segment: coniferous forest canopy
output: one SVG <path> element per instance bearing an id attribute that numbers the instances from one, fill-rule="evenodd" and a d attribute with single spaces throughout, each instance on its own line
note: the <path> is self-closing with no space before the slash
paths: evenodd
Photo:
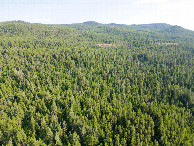
<path id="1" fill-rule="evenodd" d="M 194 86 L 193 88 L 194 74 L 193 56 L 194 50 L 194 32 L 181 27 L 164 24 L 134 25 L 102 24 L 95 22 L 87 22 L 79 24 L 63 25 L 52 25 L 32 24 L 20 21 L 0 22 L 0 145 L 72 145 L 76 146 L 83 145 L 185 145 L 189 146 L 194 144 L 194 119 L 192 114 L 194 113 Z"/>

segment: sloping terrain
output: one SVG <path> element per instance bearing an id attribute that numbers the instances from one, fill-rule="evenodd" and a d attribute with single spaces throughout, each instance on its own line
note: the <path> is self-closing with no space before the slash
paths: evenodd
<path id="1" fill-rule="evenodd" d="M 193 58 L 194 48 L 194 32 L 177 26 L 173 26 L 165 24 L 132 25 L 108 24 L 102 24 L 92 21 L 79 24 L 63 25 L 53 25 L 33 24 L 20 21 L 0 23 L 0 145 L 111 145 L 193 145 L 194 141 L 193 126 L 194 90 L 193 86 L 194 74 Z"/>

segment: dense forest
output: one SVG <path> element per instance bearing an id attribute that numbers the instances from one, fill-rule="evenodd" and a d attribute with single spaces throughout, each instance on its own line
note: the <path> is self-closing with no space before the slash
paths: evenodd
<path id="1" fill-rule="evenodd" d="M 166 24 L 128 25 L 114 24 L 102 24 L 90 21 L 82 23 L 67 25 L 53 25 L 33 24 L 20 21 L 0 22 L 0 145 L 60 145 L 71 145 L 75 146 L 84 145 L 130 145 L 184 145 L 189 146 L 194 145 L 194 88 L 193 84 L 194 78 L 194 66 L 193 62 L 194 44 L 194 32 L 178 26 L 174 26 Z"/>

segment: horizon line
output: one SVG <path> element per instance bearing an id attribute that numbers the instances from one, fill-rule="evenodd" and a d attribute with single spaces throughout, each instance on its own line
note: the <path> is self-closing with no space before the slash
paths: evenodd
<path id="1" fill-rule="evenodd" d="M 124 24 L 111 22 L 109 23 L 103 23 L 92 20 L 85 21 L 83 22 L 67 23 L 46 23 L 36 22 L 32 22 L 21 20 L 10 20 L 6 21 L 0 21 L 0 23 L 13 22 L 21 22 L 33 24 L 37 24 L 48 25 L 68 25 L 77 24 L 81 24 L 89 22 L 97 23 L 103 25 L 109 25 L 113 24 L 118 25 L 124 25 L 128 26 L 137 25 L 145 25 L 160 24 L 164 24 L 168 25 L 181 27 L 188 30 L 193 31 L 194 31 L 194 30 L 189 29 L 179 25 L 175 25 L 163 22 L 149 23 L 142 23 L 134 24 L 136 23 L 130 24 Z"/>

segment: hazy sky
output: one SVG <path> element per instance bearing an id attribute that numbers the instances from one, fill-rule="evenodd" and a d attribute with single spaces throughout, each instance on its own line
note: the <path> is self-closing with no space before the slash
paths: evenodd
<path id="1" fill-rule="evenodd" d="M 0 0 L 0 21 L 21 20 L 29 22 L 56 24 L 61 24 L 78 23 L 88 21 L 96 21 L 102 23 L 134 24 L 160 23 L 166 23 L 174 25 L 178 25 L 189 29 L 194 30 L 194 0 Z"/>

